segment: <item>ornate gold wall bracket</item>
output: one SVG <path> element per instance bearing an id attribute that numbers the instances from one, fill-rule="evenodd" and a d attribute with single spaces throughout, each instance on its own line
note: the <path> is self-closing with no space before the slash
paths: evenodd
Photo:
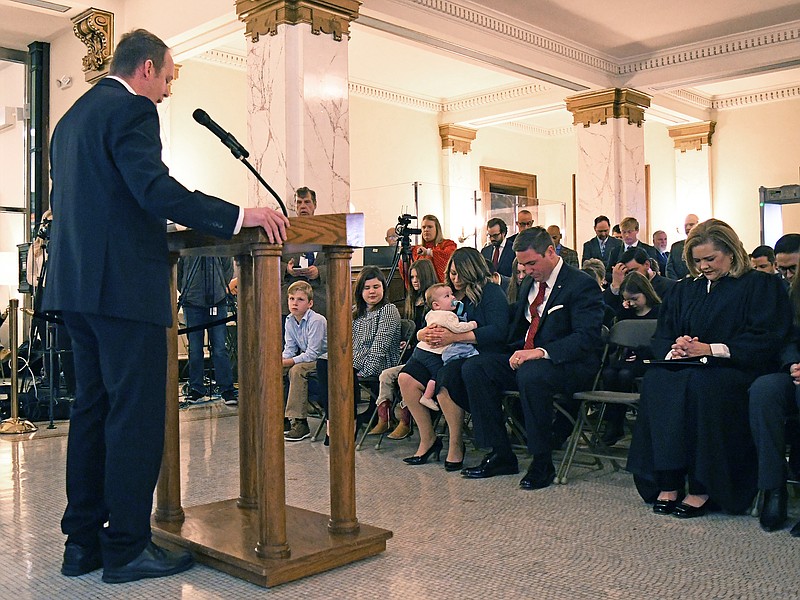
<path id="1" fill-rule="evenodd" d="M 439 132 L 442 142 L 442 149 L 452 149 L 453 153 L 459 152 L 467 154 L 471 151 L 471 142 L 476 138 L 477 130 L 451 124 L 444 124 L 439 126 Z"/>
<path id="2" fill-rule="evenodd" d="M 644 121 L 644 112 L 650 105 L 651 97 L 641 92 L 628 88 L 614 88 L 605 90 L 593 91 L 566 98 L 567 110 L 573 113 L 573 125 L 583 124 L 584 128 L 596 123 L 606 124 L 608 118 L 626 118 L 629 124 L 634 124 L 640 127 Z"/>
<path id="3" fill-rule="evenodd" d="M 704 144 L 711 145 L 711 141 L 715 128 L 716 123 L 712 121 L 701 122 L 669 127 L 668 130 L 670 137 L 674 139 L 674 147 L 682 152 L 689 150 L 701 150 Z"/>
<path id="4" fill-rule="evenodd" d="M 114 47 L 114 17 L 113 13 L 94 8 L 90 8 L 73 18 L 73 30 L 76 36 L 86 45 L 88 52 L 82 61 L 85 74 L 85 80 L 90 83 L 94 83 L 108 74 Z"/>
<path id="5" fill-rule="evenodd" d="M 275 35 L 279 24 L 295 25 L 299 23 L 310 23 L 312 33 L 316 35 L 324 34 L 332 36 L 334 40 L 341 41 L 345 35 L 349 38 L 349 23 L 358 17 L 358 11 L 361 4 L 360 0 L 236 0 L 236 9 L 239 19 L 246 24 L 245 34 L 256 43 L 261 35 Z"/>

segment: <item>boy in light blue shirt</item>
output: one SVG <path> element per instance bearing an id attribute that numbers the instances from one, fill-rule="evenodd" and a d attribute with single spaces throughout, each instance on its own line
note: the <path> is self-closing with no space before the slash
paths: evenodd
<path id="1" fill-rule="evenodd" d="M 285 322 L 284 346 L 282 357 L 284 378 L 288 375 L 289 383 L 285 417 L 291 419 L 291 427 L 284 435 L 286 441 L 300 441 L 311 435 L 307 420 L 308 410 L 308 374 L 315 370 L 317 357 L 327 352 L 327 322 L 325 317 L 313 311 L 313 289 L 306 281 L 296 281 L 290 285 L 287 291 L 289 313 Z"/>

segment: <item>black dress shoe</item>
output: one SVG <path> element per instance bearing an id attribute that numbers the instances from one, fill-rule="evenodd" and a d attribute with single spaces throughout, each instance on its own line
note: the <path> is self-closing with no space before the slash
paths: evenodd
<path id="1" fill-rule="evenodd" d="M 682 502 L 678 499 L 674 500 L 656 500 L 653 505 L 652 511 L 656 514 L 665 515 L 669 515 L 674 513 L 676 509 Z"/>
<path id="2" fill-rule="evenodd" d="M 681 502 L 674 508 L 672 515 L 678 518 L 686 519 L 704 516 L 707 511 L 706 507 L 707 501 L 703 506 L 697 507 Z"/>
<path id="3" fill-rule="evenodd" d="M 785 484 L 781 487 L 763 492 L 763 502 L 759 519 L 761 527 L 766 531 L 771 532 L 781 528 L 787 518 L 787 490 Z"/>
<path id="4" fill-rule="evenodd" d="M 462 476 L 466 478 L 486 478 L 498 475 L 517 474 L 519 471 L 517 458 L 513 453 L 507 454 L 499 454 L 492 452 L 487 454 L 478 466 L 469 468 L 464 468 L 461 472 Z"/>
<path id="5" fill-rule="evenodd" d="M 555 470 L 551 459 L 538 463 L 534 460 L 529 467 L 526 474 L 521 480 L 519 484 L 521 489 L 529 490 L 540 489 L 547 487 L 552 483 L 555 477 Z"/>
<path id="6" fill-rule="evenodd" d="M 790 531 L 790 535 L 793 537 L 800 537 L 800 521 L 794 525 Z"/>
<path id="7" fill-rule="evenodd" d="M 113 568 L 105 567 L 102 580 L 107 583 L 121 583 L 134 581 L 146 578 L 155 578 L 173 575 L 187 570 L 194 565 L 194 559 L 188 551 L 169 551 L 156 545 L 151 540 L 140 555 L 125 565 Z"/>
<path id="8" fill-rule="evenodd" d="M 89 547 L 80 545 L 73 542 L 66 542 L 61 571 L 63 575 L 70 577 L 80 576 L 89 573 L 102 567 L 102 557 L 99 545 Z"/>

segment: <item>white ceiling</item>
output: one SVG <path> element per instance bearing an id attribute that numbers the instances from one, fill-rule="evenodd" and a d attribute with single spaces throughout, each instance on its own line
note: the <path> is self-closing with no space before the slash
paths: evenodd
<path id="1" fill-rule="evenodd" d="M 472 103 L 482 108 L 446 109 L 442 120 L 467 124 L 514 123 L 552 130 L 569 126 L 571 120 L 562 103 L 564 98 L 580 89 L 612 87 L 629 83 L 653 96 L 658 109 L 647 113 L 657 119 L 659 114 L 686 120 L 709 119 L 712 100 L 800 85 L 800 3 L 796 0 L 670 0 L 642 0 L 636 4 L 571 0 L 367 0 L 361 7 L 361 18 L 350 26 L 349 67 L 352 82 L 447 106 L 457 100 L 485 98 L 487 94 L 531 86 L 511 100 Z M 72 27 L 69 18 L 87 7 L 77 4 L 66 16 L 30 8 L 8 0 L 0 0 L 0 46 L 23 49 L 33 40 L 48 41 Z M 787 24 L 795 37 L 783 44 L 652 69 L 643 73 L 625 66 L 694 48 L 735 41 L 738 36 L 755 36 L 764 27 L 768 33 Z M 560 44 L 561 53 L 510 37 L 486 25 L 487 19 Z M 246 50 L 242 33 L 219 40 L 217 48 L 243 57 Z M 612 67 L 603 70 L 570 58 L 570 52 L 582 53 Z M 685 103 L 687 94 L 707 101 L 702 109 Z M 464 12 L 447 11 L 450 5 L 458 5 Z M 461 13 L 481 16 L 472 21 Z M 695 82 L 693 88 L 679 82 Z"/>

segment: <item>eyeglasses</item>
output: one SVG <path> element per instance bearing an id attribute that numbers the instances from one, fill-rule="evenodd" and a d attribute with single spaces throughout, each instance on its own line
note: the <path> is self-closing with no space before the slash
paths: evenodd
<path id="1" fill-rule="evenodd" d="M 518 227 L 523 228 L 527 228 L 532 226 L 533 225 L 533 221 L 518 221 L 517 223 Z"/>
<path id="2" fill-rule="evenodd" d="M 781 274 L 785 276 L 790 273 L 793 275 L 795 274 L 797 269 L 797 265 L 793 265 L 786 267 L 785 267 L 778 265 L 777 267 Z"/>
<path id="3" fill-rule="evenodd" d="M 504 235 L 501 233 L 490 233 L 486 235 L 489 237 L 487 238 L 492 239 L 500 238 Z"/>

